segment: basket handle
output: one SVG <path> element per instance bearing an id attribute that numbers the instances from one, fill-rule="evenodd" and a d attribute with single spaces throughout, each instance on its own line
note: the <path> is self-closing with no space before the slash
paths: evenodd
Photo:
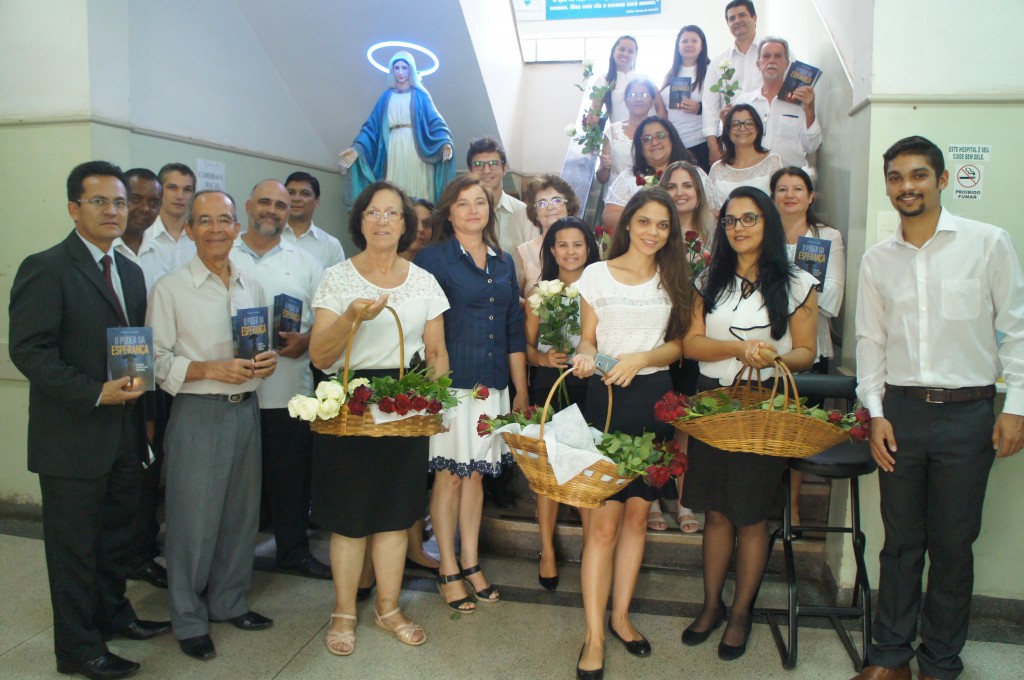
<path id="1" fill-rule="evenodd" d="M 572 372 L 574 368 L 569 368 L 560 374 L 558 378 L 552 386 L 545 401 L 541 415 L 540 430 L 538 438 L 543 439 L 544 428 L 547 419 L 547 415 L 552 399 L 555 394 L 558 387 Z M 608 393 L 608 404 L 604 429 L 604 433 L 607 434 L 609 429 L 612 410 L 613 393 L 611 385 L 607 385 Z"/>
<path id="2" fill-rule="evenodd" d="M 792 372 L 773 349 L 766 348 L 760 348 L 759 353 L 763 358 L 772 360 L 775 374 L 775 380 L 771 394 L 769 406 L 769 410 L 774 410 L 774 401 L 778 391 L 778 384 L 782 382 L 784 399 L 782 410 L 786 411 L 791 403 L 795 403 L 797 415 L 802 411 L 797 385 Z"/>
<path id="3" fill-rule="evenodd" d="M 351 357 L 351 351 L 355 335 L 364 318 L 360 312 L 352 325 L 347 339 L 345 351 L 345 360 L 343 370 L 343 385 L 347 388 L 349 377 L 349 372 Z M 404 333 L 401 322 L 395 310 L 390 306 L 385 306 L 384 309 L 390 312 L 395 321 L 398 330 L 400 358 L 399 373 L 399 379 L 404 378 L 405 368 Z"/>

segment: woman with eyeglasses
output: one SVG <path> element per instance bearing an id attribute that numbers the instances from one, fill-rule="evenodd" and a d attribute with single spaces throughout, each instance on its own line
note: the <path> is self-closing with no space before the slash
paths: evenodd
<path id="1" fill-rule="evenodd" d="M 429 93 L 422 85 L 413 56 L 407 50 L 394 53 L 389 63 L 387 88 L 378 100 L 351 147 L 339 154 L 339 164 L 343 170 L 351 169 L 352 193 L 357 196 L 367 186 L 378 180 L 387 179 L 403 189 L 408 195 L 425 197 L 436 202 L 446 183 L 456 175 L 452 159 L 454 144 L 448 126 L 436 107 Z"/>
<path id="2" fill-rule="evenodd" d="M 798 167 L 790 166 L 775 173 L 771 179 L 772 197 L 781 217 L 786 234 L 787 255 L 792 262 L 795 258 L 799 237 L 810 237 L 829 240 L 830 245 L 824 279 L 819 297 L 819 314 L 817 322 L 817 360 L 813 368 L 816 373 L 827 374 L 829 361 L 833 356 L 834 350 L 831 335 L 830 320 L 838 315 L 842 305 L 845 287 L 845 250 L 841 233 L 836 229 L 820 222 L 813 211 L 814 194 L 812 181 L 806 172 Z M 792 470 L 790 488 L 793 525 L 800 525 L 800 508 L 799 503 L 803 474 Z"/>
<path id="3" fill-rule="evenodd" d="M 590 423 L 603 423 L 609 403 L 608 384 L 613 390 L 610 431 L 620 431 L 634 436 L 653 431 L 660 440 L 672 436 L 672 428 L 655 420 L 652 406 L 672 386 L 666 367 L 682 355 L 681 340 L 690 322 L 693 289 L 675 207 L 670 196 L 658 186 L 638 192 L 627 204 L 609 250 L 608 260 L 587 267 L 577 284 L 581 300 L 581 337 L 574 362 L 574 373 L 587 381 L 586 415 Z M 585 531 L 581 574 L 586 626 L 585 642 L 577 666 L 577 678 L 602 678 L 604 659 L 605 617 L 610 594 L 613 602 L 607 629 L 635 656 L 649 657 L 652 646 L 630 621 L 629 610 L 644 552 L 649 507 L 661 491 L 638 478 L 607 500 L 603 507 L 583 510 Z M 602 376 L 595 375 L 597 352 L 613 357 L 618 363 Z"/>
<path id="4" fill-rule="evenodd" d="M 541 234 L 518 246 L 514 254 L 514 260 L 521 293 L 524 298 L 528 297 L 541 278 L 542 268 L 542 243 L 551 226 L 557 221 L 568 216 L 576 214 L 579 210 L 579 201 L 570 185 L 558 175 L 547 174 L 533 180 L 525 191 L 527 218 L 541 230 Z"/>
<path id="5" fill-rule="evenodd" d="M 592 86 L 606 86 L 612 82 L 614 86 L 602 99 L 594 99 L 588 116 L 591 121 L 596 123 L 604 114 L 610 123 L 625 120 L 629 115 L 625 99 L 625 89 L 630 82 L 639 77 L 635 69 L 638 46 L 636 39 L 628 35 L 623 35 L 618 38 L 613 45 L 609 55 L 607 72 L 594 78 L 588 87 L 589 93 Z M 648 102 L 648 113 L 665 115 L 660 100 L 656 99 Z"/>
<path id="6" fill-rule="evenodd" d="M 814 278 L 788 261 L 785 234 L 779 214 L 768 195 L 756 187 L 737 187 L 722 206 L 719 235 L 714 240 L 709 265 L 697 278 L 697 295 L 684 345 L 686 357 L 700 361 L 699 391 L 731 385 L 745 367 L 758 369 L 763 380 L 772 378 L 771 360 L 759 354 L 761 349 L 772 349 L 792 371 L 808 370 L 816 357 L 817 293 Z M 718 450 L 698 440 L 691 440 L 686 484 L 683 490 L 683 505 L 706 513 L 703 543 L 704 602 L 697 618 L 681 635 L 684 645 L 701 645 L 728 616 L 721 594 L 734 550 L 736 582 L 726 627 L 717 650 L 721 660 L 734 660 L 744 654 L 751 627 L 751 610 L 768 556 L 768 519 L 784 508 L 783 479 L 787 463 L 784 458 Z"/>
<path id="7" fill-rule="evenodd" d="M 540 279 L 545 281 L 559 280 L 567 287 L 575 283 L 581 276 L 585 267 L 599 261 L 598 245 L 589 226 L 576 216 L 559 218 L 547 231 L 540 246 L 543 264 Z M 541 320 L 527 303 L 526 308 L 526 324 L 527 360 L 530 365 L 529 379 L 530 403 L 542 406 L 561 372 L 569 367 L 570 355 L 539 341 Z M 537 495 L 537 514 L 541 546 L 539 560 L 538 581 L 546 590 L 555 591 L 559 581 L 554 536 L 559 504 L 548 497 Z M 583 411 L 586 401 L 586 382 L 571 374 L 565 381 L 567 401 L 557 394 L 552 400 L 552 407 L 558 411 L 574 403 Z M 577 335 L 573 340 L 574 349 L 579 340 Z"/>
<path id="8" fill-rule="evenodd" d="M 408 645 L 417 646 L 426 642 L 426 633 L 398 608 L 407 549 L 407 529 L 422 517 L 427 500 L 428 445 L 426 438 L 334 436 L 314 433 L 312 480 L 312 520 L 331 532 L 330 552 L 336 602 L 324 643 L 330 653 L 348 657 L 355 649 L 357 590 L 369 542 L 376 582 L 376 624 Z M 418 353 L 437 374 L 445 374 L 449 368 L 442 314 L 450 307 L 442 289 L 429 273 L 397 255 L 415 238 L 416 216 L 411 202 L 395 184 L 382 181 L 368 186 L 354 202 L 349 222 L 351 239 L 362 251 L 325 271 L 311 304 L 315 315 L 309 350 L 314 367 L 335 374 L 345 365 L 347 338 L 357 319 L 362 319 L 351 346 L 350 377 L 399 376 L 401 337 L 390 313 L 381 314 L 386 305 L 395 310 L 401 320 L 406 358 Z"/>
<path id="9" fill-rule="evenodd" d="M 398 255 L 403 258 L 412 262 L 421 250 L 431 241 L 433 232 L 433 212 L 435 208 L 434 204 L 427 199 L 415 197 L 411 199 L 418 219 L 416 237 L 408 247 Z"/>
<path id="10" fill-rule="evenodd" d="M 770 190 L 770 177 L 783 166 L 781 158 L 762 147 L 764 129 L 760 115 L 750 104 L 739 104 L 731 107 L 723 123 L 724 131 L 720 140 L 722 158 L 712 165 L 709 175 L 709 193 L 710 203 L 717 216 L 722 204 L 734 189 L 743 186 L 754 187 L 769 195 Z"/>
<path id="11" fill-rule="evenodd" d="M 702 133 L 702 93 L 709 63 L 708 47 L 704 32 L 697 25 L 686 25 L 681 28 L 677 36 L 672 65 L 666 75 L 661 91 L 661 97 L 667 112 L 666 116 L 676 129 L 682 141 L 697 159 L 699 167 L 706 171 L 710 170 L 709 153 L 706 138 Z M 681 98 L 674 107 L 671 103 L 673 82 L 679 83 L 678 79 L 689 79 L 689 93 Z"/>
<path id="12" fill-rule="evenodd" d="M 479 562 L 479 537 L 484 499 L 482 474 L 499 475 L 503 459 L 512 459 L 500 441 L 480 439 L 476 431 L 479 415 L 493 416 L 529 406 L 526 372 L 524 317 L 512 258 L 498 246 L 494 208 L 490 196 L 478 178 L 462 174 L 446 186 L 435 214 L 433 243 L 420 253 L 415 263 L 434 275 L 452 305 L 443 318 L 453 385 L 460 399 L 450 430 L 430 437 L 430 469 L 436 472 L 431 498 L 430 512 L 440 555 L 439 589 L 446 605 L 460 614 L 474 613 L 477 603 L 490 604 L 500 600 L 499 592 L 482 573 Z M 460 531 L 461 562 L 456 558 L 455 531 Z M 475 590 L 475 600 L 467 594 L 463 579 Z M 479 385 L 488 388 L 486 393 L 473 389 Z M 510 385 L 515 387 L 515 399 L 510 398 Z"/>
<path id="13" fill-rule="evenodd" d="M 625 106 L 629 113 L 628 119 L 622 121 L 610 122 L 606 126 L 597 177 L 602 184 L 607 183 L 610 177 L 615 177 L 632 164 L 632 151 L 634 132 L 643 120 L 649 116 L 651 104 L 657 96 L 657 92 L 653 84 L 648 80 L 639 78 L 628 82 L 625 93 Z"/>
<path id="14" fill-rule="evenodd" d="M 613 232 L 628 201 L 643 187 L 656 184 L 670 163 L 684 160 L 696 165 L 696 161 L 683 144 L 673 126 L 662 117 L 650 116 L 642 121 L 634 132 L 632 150 L 632 166 L 618 174 L 607 191 L 602 221 L 604 229 L 609 233 Z"/>

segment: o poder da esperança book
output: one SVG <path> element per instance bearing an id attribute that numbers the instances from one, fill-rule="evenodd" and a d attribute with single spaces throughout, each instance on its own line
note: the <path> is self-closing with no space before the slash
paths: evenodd
<path id="1" fill-rule="evenodd" d="M 152 328 L 148 327 L 113 327 L 107 329 L 107 369 L 109 381 L 127 377 L 131 378 L 129 385 L 131 390 L 140 390 L 151 391 L 155 389 L 155 374 L 153 356 Z"/>
<path id="2" fill-rule="evenodd" d="M 252 359 L 259 354 L 270 349 L 268 311 L 266 307 L 239 309 L 236 315 L 232 318 L 234 354 L 235 358 Z"/>
<path id="3" fill-rule="evenodd" d="M 303 301 L 283 293 L 274 297 L 273 330 L 272 345 L 274 349 L 280 349 L 284 346 L 279 334 L 281 332 L 300 332 L 302 317 Z"/>

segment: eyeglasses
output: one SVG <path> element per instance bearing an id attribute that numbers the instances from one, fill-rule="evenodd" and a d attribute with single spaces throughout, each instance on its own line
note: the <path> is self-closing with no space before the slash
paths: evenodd
<path id="1" fill-rule="evenodd" d="M 471 162 L 472 167 L 477 168 L 482 168 L 485 166 L 492 168 L 496 168 L 502 164 L 502 161 L 498 160 L 492 160 L 484 161 L 476 160 Z"/>
<path id="2" fill-rule="evenodd" d="M 140 196 L 136 195 L 131 195 L 128 200 L 129 205 L 134 206 L 143 204 L 143 203 L 151 209 L 158 210 L 162 207 L 162 200 L 158 199 L 144 199 Z"/>
<path id="3" fill-rule="evenodd" d="M 400 220 L 404 217 L 402 213 L 394 210 L 388 210 L 383 212 L 376 210 L 368 210 L 361 213 L 364 219 L 380 222 L 389 223 Z"/>
<path id="4" fill-rule="evenodd" d="M 236 218 L 231 216 L 223 215 L 216 217 L 212 217 L 204 215 L 194 219 L 194 225 L 204 228 L 212 226 L 215 224 L 221 227 L 229 228 L 235 224 Z"/>
<path id="5" fill-rule="evenodd" d="M 549 199 L 541 199 L 535 203 L 535 208 L 539 210 L 543 210 L 549 207 L 560 207 L 566 204 L 566 199 L 560 196 L 556 196 Z"/>
<path id="6" fill-rule="evenodd" d="M 756 125 L 755 121 L 751 119 L 746 120 L 735 120 L 731 121 L 730 125 L 730 129 L 734 130 L 745 129 L 755 129 Z"/>
<path id="7" fill-rule="evenodd" d="M 76 202 L 80 205 L 89 204 L 97 209 L 102 210 L 112 204 L 117 211 L 122 211 L 127 210 L 128 205 L 128 201 L 123 198 L 110 199 L 102 197 L 94 197 L 90 199 L 80 199 Z"/>
<path id="8" fill-rule="evenodd" d="M 644 90 L 630 92 L 627 96 L 633 99 L 650 99 L 651 95 L 648 91 Z"/>
<path id="9" fill-rule="evenodd" d="M 737 223 L 747 228 L 752 227 L 758 223 L 762 216 L 757 214 L 748 212 L 739 217 L 727 216 L 722 217 L 719 223 L 722 228 L 726 230 L 730 230 L 734 229 Z"/>
<path id="10" fill-rule="evenodd" d="M 652 143 L 656 139 L 660 141 L 663 141 L 669 138 L 668 133 L 663 131 L 659 131 L 653 134 L 646 134 L 641 137 L 641 142 L 646 145 Z"/>

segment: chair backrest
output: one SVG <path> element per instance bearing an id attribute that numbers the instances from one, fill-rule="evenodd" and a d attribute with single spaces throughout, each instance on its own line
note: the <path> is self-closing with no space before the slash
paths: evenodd
<path id="1" fill-rule="evenodd" d="M 811 373 L 794 374 L 797 389 L 801 397 L 807 397 L 813 399 L 823 399 L 827 398 L 847 400 L 852 403 L 856 398 L 856 391 L 857 381 L 855 376 L 817 374 Z"/>

